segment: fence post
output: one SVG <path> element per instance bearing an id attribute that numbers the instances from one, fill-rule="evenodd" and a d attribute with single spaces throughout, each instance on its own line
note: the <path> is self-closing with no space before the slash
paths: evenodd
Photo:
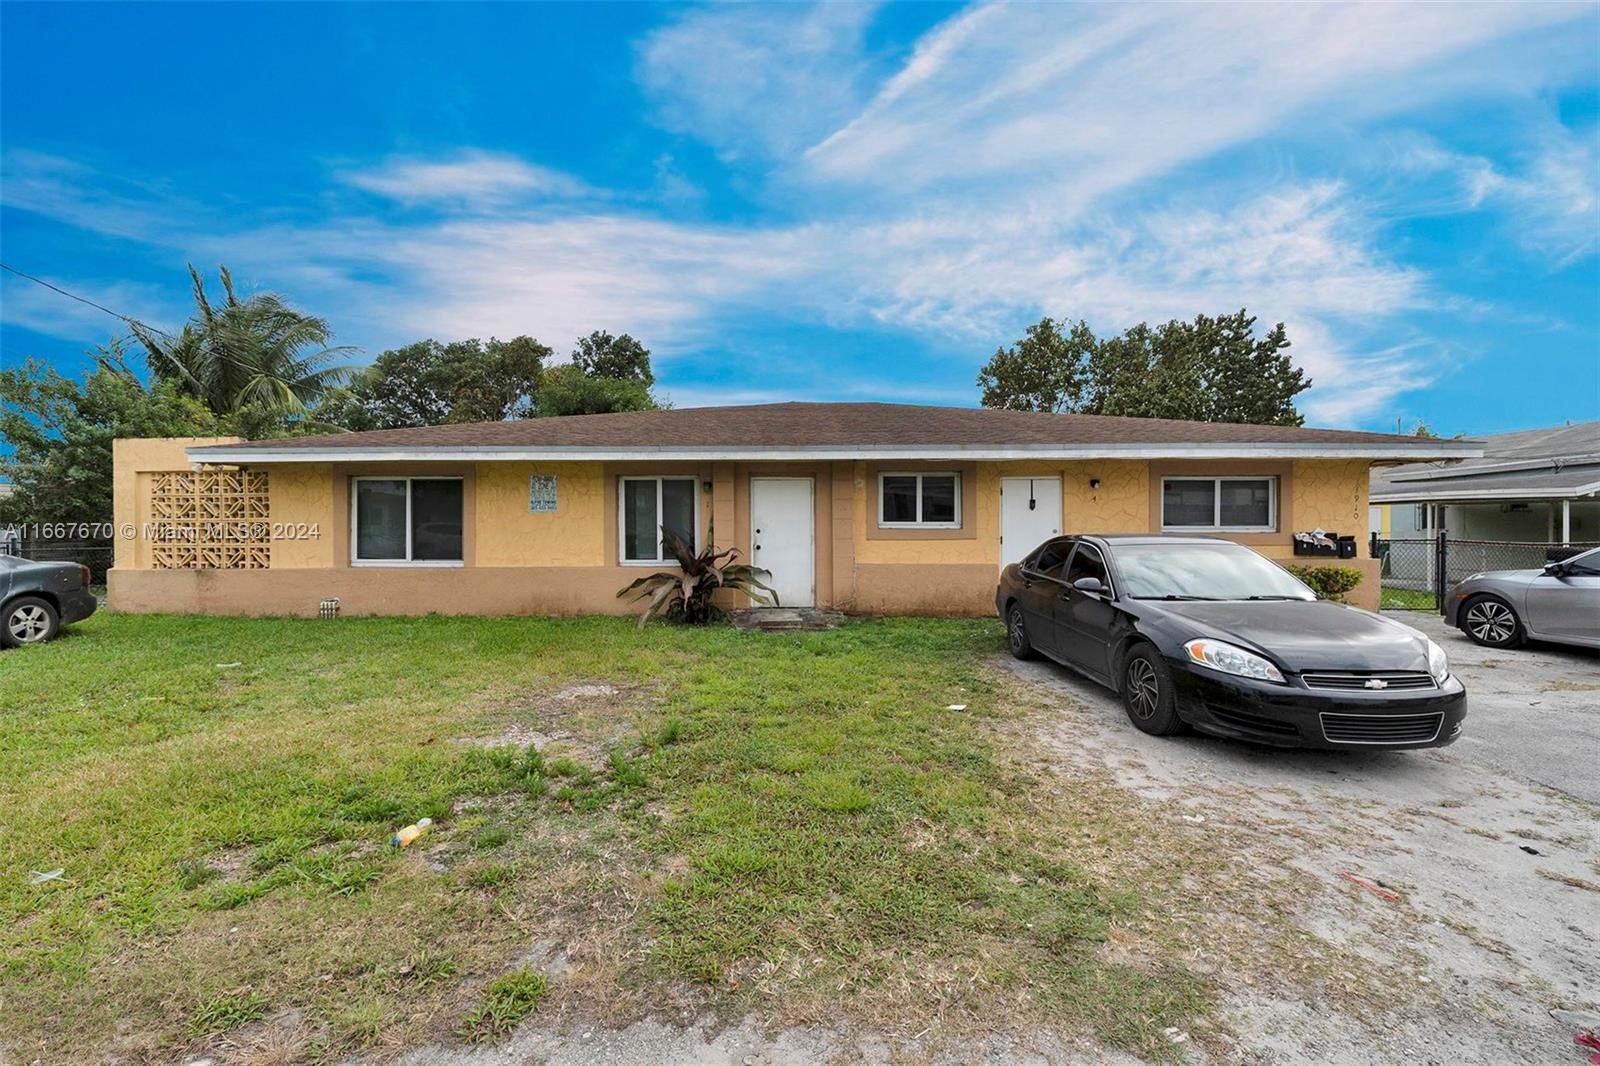
<path id="1" fill-rule="evenodd" d="M 1369 536 L 1369 557 L 1375 559 L 1379 557 L 1378 545 L 1379 539 L 1379 533 L 1376 531 L 1372 531 Z"/>
<path id="2" fill-rule="evenodd" d="M 1442 616 L 1445 611 L 1445 600 L 1447 585 L 1448 548 L 1447 531 L 1441 528 L 1437 535 L 1437 542 L 1435 560 L 1435 584 L 1436 608 Z"/>

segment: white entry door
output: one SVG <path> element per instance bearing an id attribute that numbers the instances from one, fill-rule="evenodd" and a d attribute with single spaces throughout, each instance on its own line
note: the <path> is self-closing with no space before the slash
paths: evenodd
<path id="1" fill-rule="evenodd" d="M 782 607 L 814 606 L 814 565 L 815 555 L 814 486 L 812 478 L 754 477 L 750 481 L 751 503 L 751 565 L 771 571 L 769 583 L 777 592 Z"/>
<path id="2" fill-rule="evenodd" d="M 1022 477 L 1001 479 L 1001 536 L 1000 567 L 1019 561 L 1042 542 L 1061 533 L 1062 515 L 1061 481 L 1056 477 Z"/>

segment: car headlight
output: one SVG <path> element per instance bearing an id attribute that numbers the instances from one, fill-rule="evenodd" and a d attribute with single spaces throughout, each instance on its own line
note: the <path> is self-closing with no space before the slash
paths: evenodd
<path id="1" fill-rule="evenodd" d="M 1183 646 L 1192 662 L 1228 674 L 1284 684 L 1284 677 L 1275 665 L 1263 657 L 1231 644 L 1210 638 L 1199 638 L 1188 642 Z"/>
<path id="2" fill-rule="evenodd" d="M 1449 665 L 1446 653 L 1437 643 L 1430 638 L 1425 638 L 1427 647 L 1428 659 L 1428 669 L 1435 682 L 1442 685 L 1449 675 Z"/>

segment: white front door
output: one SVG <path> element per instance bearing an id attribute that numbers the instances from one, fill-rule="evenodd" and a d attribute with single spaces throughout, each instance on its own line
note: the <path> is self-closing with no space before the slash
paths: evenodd
<path id="1" fill-rule="evenodd" d="M 1062 515 L 1061 483 L 1059 477 L 1001 478 L 1001 527 L 1000 564 L 1001 568 L 1020 560 L 1041 543 L 1061 533 Z"/>
<path id="2" fill-rule="evenodd" d="M 771 578 L 766 582 L 775 588 L 781 607 L 814 606 L 814 487 L 812 478 L 753 477 L 750 482 L 751 504 L 751 565 L 771 571 Z"/>

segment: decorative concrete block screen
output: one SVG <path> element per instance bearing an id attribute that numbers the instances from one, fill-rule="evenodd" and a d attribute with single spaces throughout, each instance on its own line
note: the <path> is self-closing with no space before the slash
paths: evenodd
<path id="1" fill-rule="evenodd" d="M 151 521 L 152 558 L 155 569 L 268 569 L 270 562 L 268 473 L 260 471 L 177 471 L 154 473 L 151 492 Z"/>

